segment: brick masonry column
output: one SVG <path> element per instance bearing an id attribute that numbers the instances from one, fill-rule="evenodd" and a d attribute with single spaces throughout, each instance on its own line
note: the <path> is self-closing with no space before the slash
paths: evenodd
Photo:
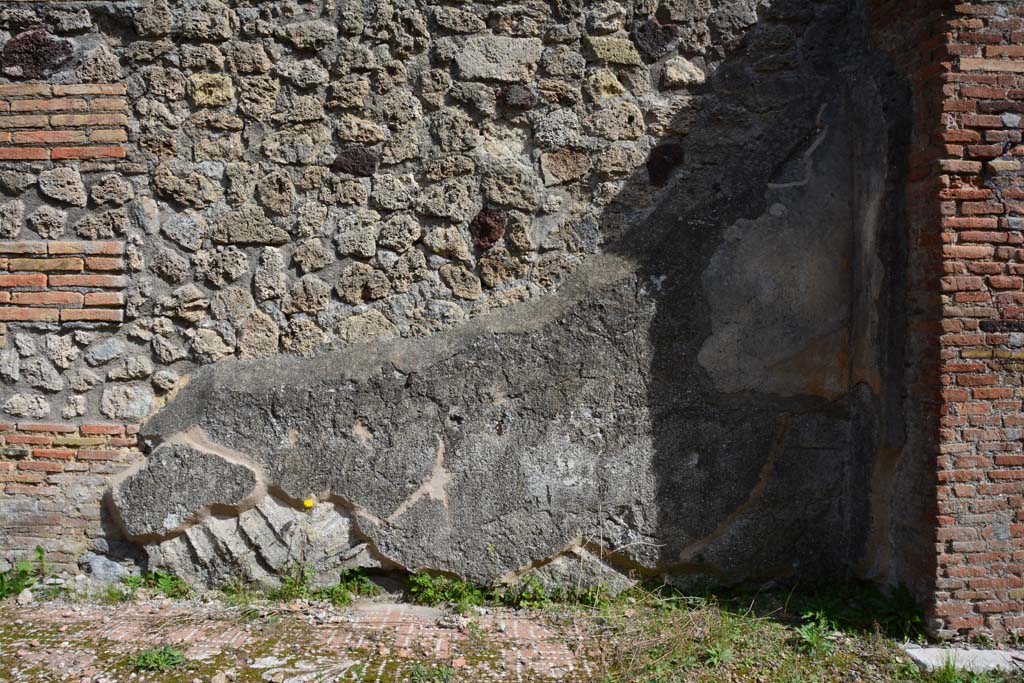
<path id="1" fill-rule="evenodd" d="M 124 227 L 129 221 L 114 222 L 115 212 L 128 216 L 125 206 L 130 198 L 129 109 L 126 86 L 116 60 L 100 70 L 95 60 L 110 54 L 86 8 L 66 12 L 41 1 L 34 8 L 14 10 L 45 21 L 59 36 L 37 26 L 4 40 L 4 51 L 17 43 L 32 45 L 42 41 L 53 48 L 50 62 L 23 48 L 24 64 L 3 63 L 0 87 L 0 171 L 29 179 L 19 192 L 5 186 L 0 206 L 0 402 L 24 401 L 0 417 L 0 571 L 15 560 L 31 558 L 35 546 L 43 547 L 52 568 L 77 575 L 81 556 L 90 551 L 109 549 L 116 530 L 102 508 L 103 493 L 111 476 L 121 472 L 138 458 L 137 425 L 86 415 L 86 398 L 77 392 L 75 410 L 64 409 L 56 397 L 66 385 L 64 377 L 35 393 L 18 393 L 30 364 L 57 373 L 43 345 L 54 342 L 70 359 L 87 340 L 114 333 L 125 319 L 126 289 L 132 272 Z M 65 376 L 71 360 L 56 365 Z M 103 178 L 113 179 L 104 192 Z M 100 382 L 99 374 L 83 382 Z"/>
<path id="2" fill-rule="evenodd" d="M 82 553 L 93 549 L 92 542 L 108 535 L 100 508 L 108 477 L 121 471 L 136 458 L 136 425 L 47 422 L 0 422 L 0 502 L 0 532 L 4 538 L 4 545 L 17 557 L 29 559 L 36 545 L 46 548 L 48 562 L 57 570 L 75 574 L 79 572 L 78 560 Z"/>
<path id="3" fill-rule="evenodd" d="M 1024 184 L 1021 173 L 1024 96 L 1024 5 L 1017 3 L 958 4 L 946 13 L 944 35 L 948 52 L 942 75 L 943 111 L 938 122 L 944 144 L 938 164 L 942 249 L 942 334 L 940 338 L 942 395 L 937 497 L 937 569 L 933 625 L 941 636 L 957 637 L 982 631 L 999 637 L 1024 630 L 1024 448 L 1021 441 L 1024 356 Z"/>

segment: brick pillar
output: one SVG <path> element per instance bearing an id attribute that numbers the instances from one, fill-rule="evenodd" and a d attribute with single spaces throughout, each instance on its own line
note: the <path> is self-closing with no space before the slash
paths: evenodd
<path id="1" fill-rule="evenodd" d="M 1024 448 L 1021 441 L 1024 356 L 1024 256 L 1022 230 L 1024 195 L 1020 161 L 1024 156 L 1021 122 L 1024 111 L 1024 4 L 990 3 L 958 5 L 946 12 L 944 37 L 949 55 L 942 70 L 943 111 L 937 123 L 945 144 L 938 162 L 940 186 L 935 200 L 941 211 L 942 265 L 942 334 L 940 339 L 942 392 L 940 445 L 937 457 L 937 569 L 933 625 L 941 636 L 954 637 L 982 631 L 1001 636 L 1024 629 Z"/>
<path id="2" fill-rule="evenodd" d="M 94 192 L 90 203 L 85 184 L 95 186 L 105 174 L 123 174 L 128 155 L 129 111 L 125 83 L 66 82 L 69 72 L 51 82 L 0 82 L 0 170 L 13 170 L 29 176 L 37 187 L 11 202 L 5 194 L 0 211 L 0 353 L 6 357 L 0 404 L 12 398 L 21 366 L 35 350 L 21 351 L 11 341 L 23 332 L 32 344 L 49 339 L 69 339 L 74 332 L 100 336 L 118 328 L 125 318 L 125 290 L 130 279 L 125 238 L 102 220 L 108 213 Z M 100 506 L 109 477 L 121 472 L 138 458 L 136 424 L 102 423 L 86 417 L 74 422 L 55 421 L 59 413 L 68 420 L 83 414 L 85 397 L 80 410 L 64 414 L 58 403 L 52 410 L 43 395 L 29 396 L 46 407 L 46 411 L 8 411 L 0 419 L 0 569 L 14 560 L 31 558 L 35 547 L 42 546 L 53 569 L 76 574 L 82 554 L 105 547 L 113 528 Z M 79 219 L 94 218 L 96 223 L 73 227 L 67 216 Z"/>
<path id="3" fill-rule="evenodd" d="M 0 531 L 4 549 L 11 553 L 11 559 L 29 559 L 37 545 L 46 548 L 48 561 L 55 570 L 75 574 L 79 572 L 78 561 L 82 553 L 93 549 L 93 541 L 107 535 L 100 508 L 107 477 L 120 472 L 137 458 L 137 425 L 48 422 L 0 422 Z"/>

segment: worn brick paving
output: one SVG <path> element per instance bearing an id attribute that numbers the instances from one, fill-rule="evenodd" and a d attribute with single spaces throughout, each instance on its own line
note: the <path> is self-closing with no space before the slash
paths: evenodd
<path id="1" fill-rule="evenodd" d="M 303 604 L 264 610 L 164 601 L 151 601 L 108 606 L 54 603 L 25 607 L 0 607 L 0 682 L 34 682 L 116 683 L 122 681 L 216 681 L 299 683 L 310 681 L 351 681 L 385 683 L 409 680 L 409 668 L 415 664 L 453 667 L 458 681 L 589 681 L 590 668 L 582 655 L 582 634 L 555 630 L 526 612 L 498 610 L 466 618 L 435 609 L 369 600 L 341 610 Z M 127 658 L 147 647 L 165 644 L 180 648 L 190 662 L 189 669 L 159 674 L 133 673 Z"/>

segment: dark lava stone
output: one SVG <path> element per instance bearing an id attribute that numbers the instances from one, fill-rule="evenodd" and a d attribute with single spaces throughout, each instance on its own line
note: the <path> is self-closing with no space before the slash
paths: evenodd
<path id="1" fill-rule="evenodd" d="M 662 25 L 657 19 L 653 17 L 635 27 L 632 36 L 638 50 L 645 61 L 650 62 L 656 61 L 669 53 L 678 34 L 676 27 L 671 25 Z"/>
<path id="2" fill-rule="evenodd" d="M 46 78 L 71 58 L 73 50 L 70 42 L 52 35 L 43 28 L 35 28 L 18 34 L 7 41 L 0 53 L 0 64 L 5 75 L 18 78 L 37 79 Z"/>
<path id="3" fill-rule="evenodd" d="M 539 101 L 539 97 L 533 89 L 527 86 L 516 84 L 504 87 L 498 92 L 498 99 L 508 107 L 523 110 L 530 109 L 537 105 Z"/>
<path id="4" fill-rule="evenodd" d="M 380 161 L 377 152 L 361 145 L 351 145 L 341 149 L 339 153 L 331 165 L 331 170 L 357 176 L 370 177 L 376 172 Z"/>
<path id="5" fill-rule="evenodd" d="M 646 165 L 651 183 L 655 185 L 663 185 L 671 175 L 672 171 L 683 161 L 683 146 L 673 143 L 669 143 L 655 146 L 650 153 Z"/>
<path id="6" fill-rule="evenodd" d="M 481 210 L 471 222 L 469 227 L 473 242 L 474 248 L 483 251 L 490 249 L 503 237 L 506 219 L 504 213 L 491 209 L 485 209 Z"/>

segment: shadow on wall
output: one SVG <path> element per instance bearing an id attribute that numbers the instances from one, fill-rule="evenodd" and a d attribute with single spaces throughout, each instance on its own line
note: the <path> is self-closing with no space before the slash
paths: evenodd
<path id="1" fill-rule="evenodd" d="M 662 548 L 660 566 L 721 577 L 864 576 L 901 581 L 903 568 L 891 565 L 893 479 L 899 474 L 904 440 L 904 396 L 906 227 L 902 198 L 909 130 L 908 91 L 884 56 L 869 47 L 865 9 L 857 3 L 806 4 L 782 1 L 765 10 L 697 97 L 696 117 L 683 140 L 662 142 L 648 163 L 652 180 L 662 173 L 661 158 L 681 158 L 665 197 L 648 219 L 612 247 L 641 263 L 642 285 L 658 303 L 648 334 L 653 350 L 648 398 L 652 426 L 659 517 L 657 537 L 677 541 Z"/>
<path id="2" fill-rule="evenodd" d="M 206 439 L 246 458 L 280 499 L 294 501 L 314 492 L 350 517 L 354 537 L 375 557 L 404 568 L 445 570 L 483 581 L 547 564 L 567 547 L 588 547 L 618 569 L 710 575 L 721 579 L 860 575 L 902 580 L 903 568 L 889 551 L 899 521 L 890 511 L 895 481 L 906 468 L 904 417 L 906 223 L 901 204 L 909 130 L 906 88 L 884 57 L 870 48 L 862 5 L 783 0 L 765 9 L 673 122 L 662 122 L 662 140 L 604 214 L 599 233 L 609 246 L 568 277 L 559 292 L 425 339 L 372 344 L 300 359 L 221 363 L 198 370 L 191 383 L 142 429 L 152 445 L 199 427 Z M 114 502 L 134 540 L 145 543 L 150 562 L 208 562 L 194 574 L 207 580 L 228 569 L 195 550 L 203 543 L 219 549 L 242 505 L 195 486 L 186 507 L 199 522 L 211 508 L 220 530 L 201 543 L 178 528 L 164 528 L 158 464 L 152 464 L 153 491 L 115 491 Z M 580 251 L 597 251 L 594 231 L 578 225 Z M 187 535 L 191 550 L 161 547 Z"/>

